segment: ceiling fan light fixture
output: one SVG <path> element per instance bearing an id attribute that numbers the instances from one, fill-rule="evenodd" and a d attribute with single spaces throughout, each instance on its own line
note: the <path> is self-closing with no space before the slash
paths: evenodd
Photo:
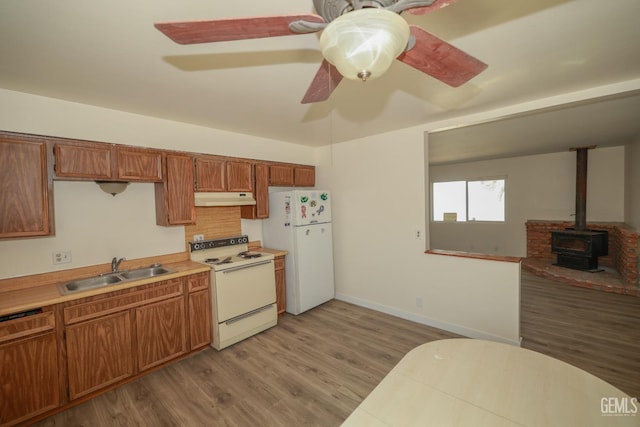
<path id="1" fill-rule="evenodd" d="M 320 38 L 320 48 L 325 59 L 336 67 L 342 76 L 348 79 L 365 81 L 379 77 L 386 72 L 393 62 L 405 49 L 409 40 L 410 32 L 407 22 L 397 13 L 380 8 L 363 8 L 346 13 L 330 22 L 324 30 Z"/>

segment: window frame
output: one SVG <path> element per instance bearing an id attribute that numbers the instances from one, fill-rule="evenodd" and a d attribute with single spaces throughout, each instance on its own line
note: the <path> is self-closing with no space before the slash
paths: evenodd
<path id="1" fill-rule="evenodd" d="M 501 175 L 499 176 L 494 176 L 474 178 L 455 179 L 432 181 L 430 183 L 430 223 L 454 223 L 458 224 L 463 223 L 498 224 L 507 224 L 507 194 L 508 180 L 506 175 Z M 469 220 L 469 182 L 488 181 L 495 181 L 500 180 L 504 181 L 504 196 L 503 210 L 504 220 Z M 458 220 L 449 222 L 444 220 L 436 220 L 434 217 L 435 206 L 434 199 L 435 194 L 434 187 L 436 183 L 448 183 L 451 182 L 465 182 L 465 207 L 466 221 L 460 221 Z"/>

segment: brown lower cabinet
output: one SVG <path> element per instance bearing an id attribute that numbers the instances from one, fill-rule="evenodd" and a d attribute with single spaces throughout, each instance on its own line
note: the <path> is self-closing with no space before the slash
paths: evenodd
<path id="1" fill-rule="evenodd" d="M 52 310 L 38 314 L 6 321 L 0 323 L 0 426 L 8 426 L 17 424 L 56 408 L 61 404 L 59 377 L 58 343 L 55 325 L 55 317 Z"/>
<path id="2" fill-rule="evenodd" d="M 138 367 L 140 372 L 161 364 L 187 352 L 185 306 L 183 296 L 179 296 L 153 304 L 145 305 L 136 309 L 136 320 Z"/>
<path id="3" fill-rule="evenodd" d="M 204 272 L 67 302 L 42 309 L 41 313 L 0 322 L 0 426 L 11 426 L 39 419 L 92 397 L 115 386 L 136 378 L 164 364 L 211 343 L 211 318 L 210 273 Z"/>
<path id="4" fill-rule="evenodd" d="M 130 311 L 124 311 L 72 325 L 66 328 L 66 340 L 69 398 L 73 400 L 129 377 L 134 374 L 133 365 L 132 324 Z"/>
<path id="5" fill-rule="evenodd" d="M 285 256 L 277 256 L 274 260 L 275 277 L 276 285 L 276 303 L 278 315 L 281 316 L 286 310 L 286 281 L 285 260 Z"/>

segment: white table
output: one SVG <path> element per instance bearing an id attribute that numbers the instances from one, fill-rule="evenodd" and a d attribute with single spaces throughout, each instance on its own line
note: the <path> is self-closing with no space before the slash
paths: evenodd
<path id="1" fill-rule="evenodd" d="M 406 355 L 344 422 L 343 427 L 364 426 L 566 426 L 640 426 L 640 403 L 606 382 L 576 367 L 542 354 L 510 345 L 475 339 L 447 339 L 428 343 L 415 348 Z M 626 415 L 619 415 L 621 405 L 626 405 Z M 606 406 L 603 413 L 602 398 Z"/>

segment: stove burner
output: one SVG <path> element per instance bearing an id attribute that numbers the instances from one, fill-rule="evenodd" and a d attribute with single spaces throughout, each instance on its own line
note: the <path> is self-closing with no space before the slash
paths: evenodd
<path id="1" fill-rule="evenodd" d="M 245 251 L 238 254 L 239 257 L 247 259 L 256 258 L 263 256 L 261 255 L 263 254 L 259 253 Z"/>
<path id="2" fill-rule="evenodd" d="M 207 258 L 203 260 L 205 261 L 203 262 L 208 263 L 215 263 L 219 261 L 219 258 Z"/>

